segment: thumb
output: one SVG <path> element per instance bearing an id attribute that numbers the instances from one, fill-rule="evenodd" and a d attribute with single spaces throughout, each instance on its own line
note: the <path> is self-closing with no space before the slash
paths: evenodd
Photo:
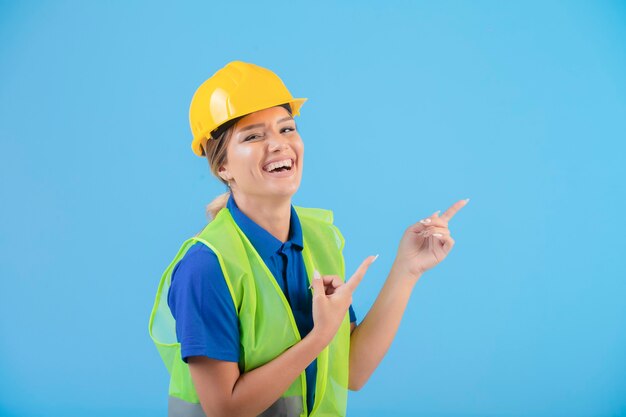
<path id="1" fill-rule="evenodd" d="M 325 290 L 324 286 L 323 281 L 320 274 L 317 270 L 315 270 L 311 285 L 313 289 L 313 294 L 314 296 L 320 294 L 325 295 Z"/>

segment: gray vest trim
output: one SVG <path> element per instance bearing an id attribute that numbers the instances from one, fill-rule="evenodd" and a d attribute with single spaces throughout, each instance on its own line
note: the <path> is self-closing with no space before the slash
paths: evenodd
<path id="1" fill-rule="evenodd" d="M 290 397 L 282 397 L 278 399 L 278 400 L 262 413 L 257 417 L 298 417 L 302 414 L 303 406 L 302 397 L 298 396 L 292 396 Z"/>
<path id="2" fill-rule="evenodd" d="M 188 402 L 176 397 L 170 395 L 168 399 L 168 417 L 206 417 L 200 403 L 194 403 Z"/>
<path id="3" fill-rule="evenodd" d="M 292 397 L 281 397 L 273 404 L 257 417 L 298 417 L 302 414 L 303 408 L 302 398 L 297 395 Z M 168 417 L 206 417 L 199 403 L 191 403 L 170 395 L 168 399 Z"/>

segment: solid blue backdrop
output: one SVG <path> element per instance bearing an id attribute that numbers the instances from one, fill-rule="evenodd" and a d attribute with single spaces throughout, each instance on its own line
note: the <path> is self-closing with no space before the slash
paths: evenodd
<path id="1" fill-rule="evenodd" d="M 305 144 L 304 176 L 294 204 L 332 209 L 345 238 L 346 273 L 350 275 L 367 255 L 380 254 L 354 295 L 354 306 L 360 323 L 382 287 L 404 229 L 411 224 L 466 197 L 472 199 L 449 224 L 456 245 L 449 256 L 417 282 L 393 345 L 365 387 L 349 395 L 348 416 L 626 416 L 626 287 L 623 252 L 626 115 L 626 9 L 623 2 L 314 2 L 306 3 L 164 2 L 56 2 L 2 2 L 0 9 L 0 201 L 1 290 L 0 295 L 0 413 L 4 416 L 166 416 L 168 375 L 148 335 L 147 324 L 159 278 L 181 243 L 205 225 L 204 206 L 226 188 L 210 174 L 207 161 L 192 154 L 187 108 L 197 86 L 230 60 L 248 61 L 275 70 L 295 96 L 308 98 L 297 121 Z"/>

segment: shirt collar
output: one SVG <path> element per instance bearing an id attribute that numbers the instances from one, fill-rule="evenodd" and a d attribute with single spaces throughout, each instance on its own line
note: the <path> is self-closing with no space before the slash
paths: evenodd
<path id="1" fill-rule="evenodd" d="M 226 206 L 229 210 L 235 222 L 248 238 L 257 251 L 263 259 L 269 258 L 280 250 L 283 245 L 282 242 L 256 223 L 239 209 L 231 192 Z M 292 245 L 298 250 L 302 250 L 303 246 L 303 239 L 301 225 L 295 209 L 292 203 L 291 208 L 289 239 L 284 244 L 285 247 Z"/>

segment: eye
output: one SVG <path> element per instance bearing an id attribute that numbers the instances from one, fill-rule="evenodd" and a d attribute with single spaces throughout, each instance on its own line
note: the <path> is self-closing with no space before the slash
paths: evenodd
<path id="1" fill-rule="evenodd" d="M 281 128 L 281 132 L 291 132 L 296 130 L 295 125 L 294 127 L 288 126 L 290 127 L 286 127 L 282 129 Z"/>
<path id="2" fill-rule="evenodd" d="M 246 141 L 252 140 L 258 137 L 260 137 L 260 135 L 254 134 L 248 136 L 244 139 L 244 143 Z"/>

